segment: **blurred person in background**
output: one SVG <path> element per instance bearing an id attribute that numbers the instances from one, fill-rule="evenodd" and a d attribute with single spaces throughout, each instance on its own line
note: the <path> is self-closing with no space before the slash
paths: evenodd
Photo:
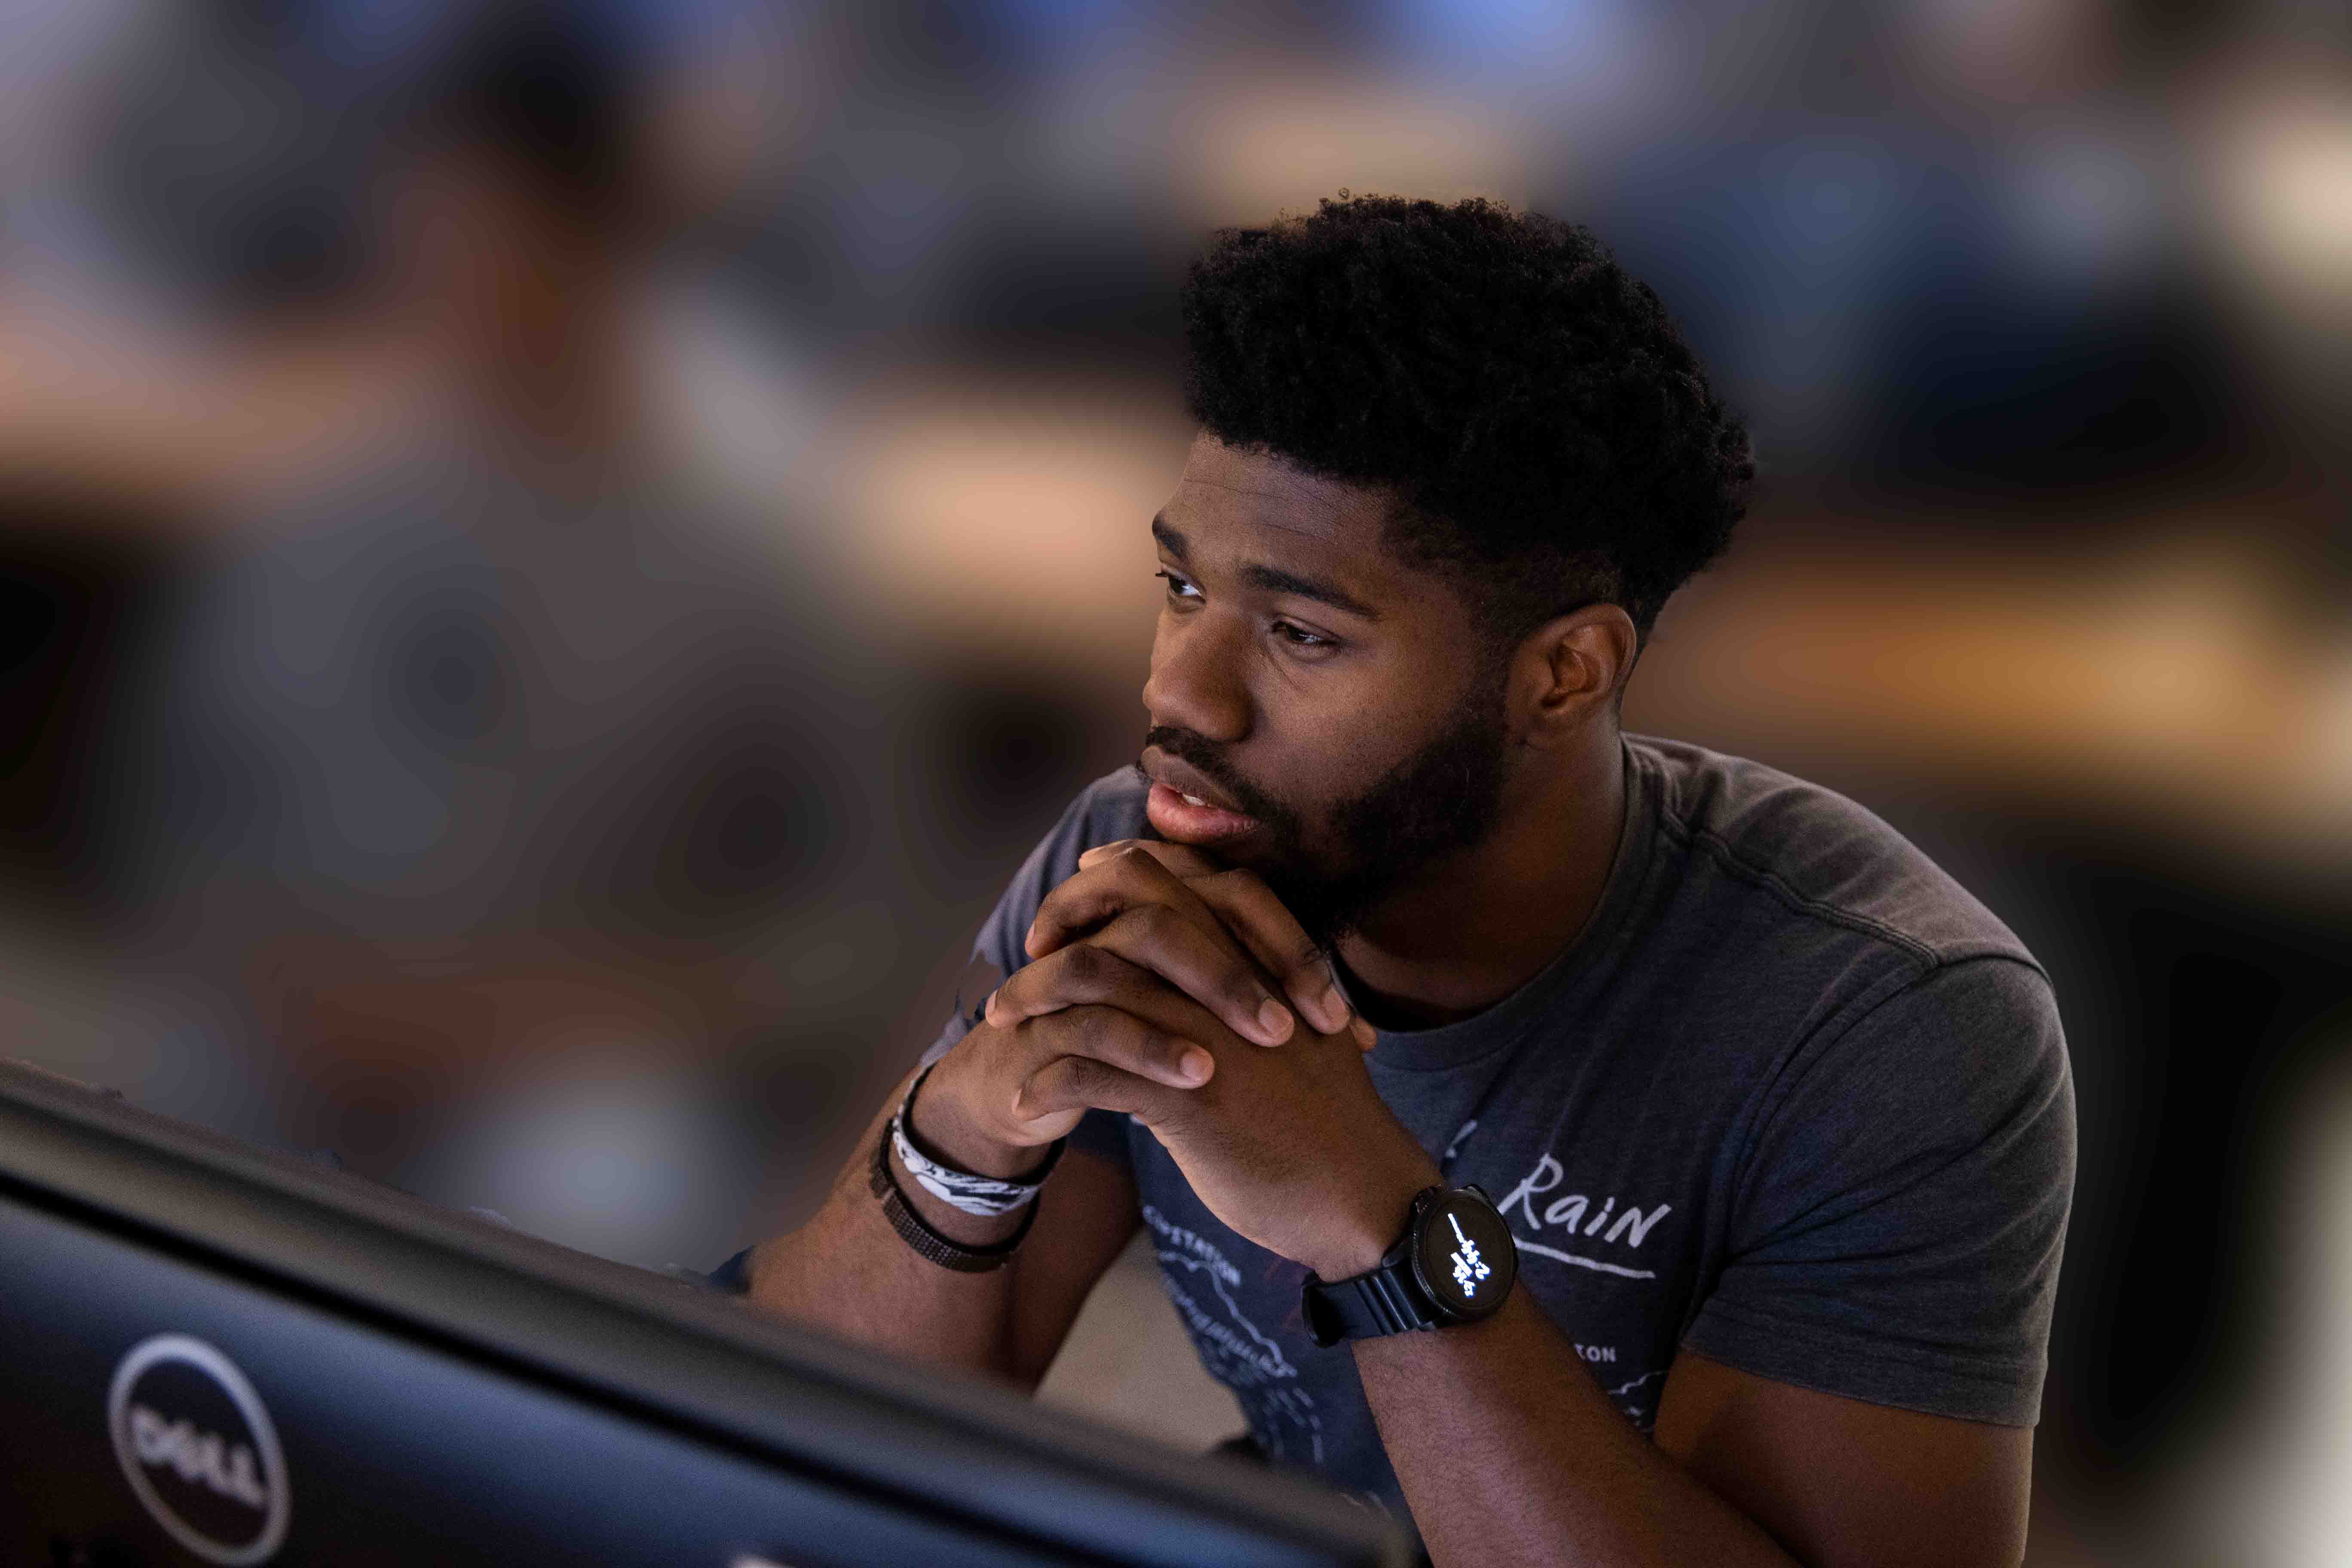
<path id="1" fill-rule="evenodd" d="M 335 438 L 229 492 L 208 554 L 179 596 L 130 721 L 143 748 L 123 775 L 120 828 L 142 873 L 140 944 L 225 998 L 227 1054 L 247 1056 L 246 1118 L 284 1125 L 290 1102 L 334 1108 L 317 1132 L 380 1170 L 415 1168 L 467 1100 L 532 1052 L 571 1053 L 569 1070 L 633 1080 L 657 1098 L 667 1078 L 773 1022 L 774 1004 L 744 978 L 777 963 L 776 936 L 854 872 L 898 882 L 894 844 L 872 831 L 888 774 L 898 676 L 843 623 L 824 557 L 779 552 L 671 447 L 645 355 L 651 248 L 677 220 L 648 145 L 631 40 L 583 10 L 499 7 L 460 18 L 386 105 L 342 229 L 299 205 L 250 240 L 271 264 L 317 268 L 316 288 L 273 294 L 278 335 L 299 342 L 354 415 Z M 642 1192 L 599 1201 L 643 1211 Z"/>
<path id="2" fill-rule="evenodd" d="M 973 952 L 1008 979 L 941 1033 L 805 1227 L 731 1258 L 720 1277 L 759 1303 L 886 1348 L 1035 1384 L 1095 1280 L 1144 1226 L 1204 1365 L 1237 1395 L 1260 1457 L 1307 1466 L 1415 1523 L 1436 1563 L 2017 1563 L 2024 1551 L 2032 1447 L 2074 1162 L 2067 1054 L 2048 976 L 2011 931 L 1884 822 L 1832 792 L 1746 760 L 1620 730 L 1625 683 L 1667 596 L 1725 549 L 1754 475 L 1747 438 L 1653 295 L 1583 230 L 1496 204 L 1354 197 L 1262 230 L 1227 231 L 1192 270 L 1183 299 L 1196 441 L 1153 532 L 1168 587 L 1143 699 L 1150 721 L 1141 761 L 1085 789 L 1012 880 Z"/>

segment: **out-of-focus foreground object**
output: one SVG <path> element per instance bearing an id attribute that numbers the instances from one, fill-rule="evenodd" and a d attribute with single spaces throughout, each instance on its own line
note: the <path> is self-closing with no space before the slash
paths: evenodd
<path id="1" fill-rule="evenodd" d="M 1254 1468 L 1193 1458 L 1084 1426 L 977 1383 L 904 1368 L 785 1329 L 696 1285 L 623 1268 L 421 1204 L 352 1177 L 254 1151 L 17 1065 L 0 1063 L 0 1238 L 13 1288 L 0 1421 L 37 1441 L 12 1443 L 0 1542 L 10 1562 L 164 1560 L 173 1543 L 209 1562 L 709 1563 L 948 1562 L 987 1565 L 1233 1563 L 1280 1568 L 1404 1563 L 1402 1536 L 1336 1494 Z"/>

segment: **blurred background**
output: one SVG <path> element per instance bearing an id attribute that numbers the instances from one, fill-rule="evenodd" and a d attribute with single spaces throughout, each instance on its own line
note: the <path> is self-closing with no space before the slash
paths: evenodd
<path id="1" fill-rule="evenodd" d="M 705 1267 L 804 1215 L 875 1104 L 953 1007 L 971 937 L 1013 868 L 1079 785 L 1136 755 L 1154 602 L 1147 525 L 1182 458 L 1174 289 L 1207 234 L 1350 190 L 1499 197 L 1588 224 L 1662 294 L 1755 430 L 1765 486 L 1734 552 L 1669 606 L 1627 702 L 1628 725 L 1753 755 L 1854 795 L 1916 839 L 2020 931 L 2056 977 L 2080 1095 L 2082 1165 L 2038 1447 L 2036 1564 L 2352 1562 L 2352 13 L 2309 0 L 1923 0 L 1911 5 L 1399 0 L 1366 4 L 644 0 L 497 11 L 452 0 L 17 0 L 0 26 L 0 1051 L 631 1263 Z M 1056 1396 L 1186 1443 L 1239 1425 L 1213 1390 L 1163 1391 L 1190 1354 L 1139 1266 L 1106 1284 L 1110 1321 L 1065 1357 Z"/>

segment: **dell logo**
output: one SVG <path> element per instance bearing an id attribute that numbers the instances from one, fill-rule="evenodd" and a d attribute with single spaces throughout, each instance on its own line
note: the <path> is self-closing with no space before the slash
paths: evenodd
<path id="1" fill-rule="evenodd" d="M 114 1451 L 135 1496 L 176 1542 L 210 1563 L 231 1565 L 263 1563 L 279 1548 L 287 1530 L 289 1504 L 284 1460 L 267 1411 L 241 1371 L 215 1347 L 184 1334 L 152 1336 L 131 1350 L 118 1367 L 110 1390 L 109 1416 Z"/>

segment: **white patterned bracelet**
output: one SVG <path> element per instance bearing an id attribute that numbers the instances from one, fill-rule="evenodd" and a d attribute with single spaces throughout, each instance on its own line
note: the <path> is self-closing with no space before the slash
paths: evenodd
<path id="1" fill-rule="evenodd" d="M 1040 1167 L 1023 1179 L 1006 1180 L 962 1171 L 918 1148 L 909 1133 L 908 1120 L 912 1103 L 932 1068 L 927 1068 L 915 1080 L 889 1123 L 890 1146 L 902 1165 L 928 1193 L 961 1211 L 979 1216 L 996 1216 L 1013 1212 L 1034 1200 L 1063 1152 L 1065 1141 L 1055 1140 Z"/>

